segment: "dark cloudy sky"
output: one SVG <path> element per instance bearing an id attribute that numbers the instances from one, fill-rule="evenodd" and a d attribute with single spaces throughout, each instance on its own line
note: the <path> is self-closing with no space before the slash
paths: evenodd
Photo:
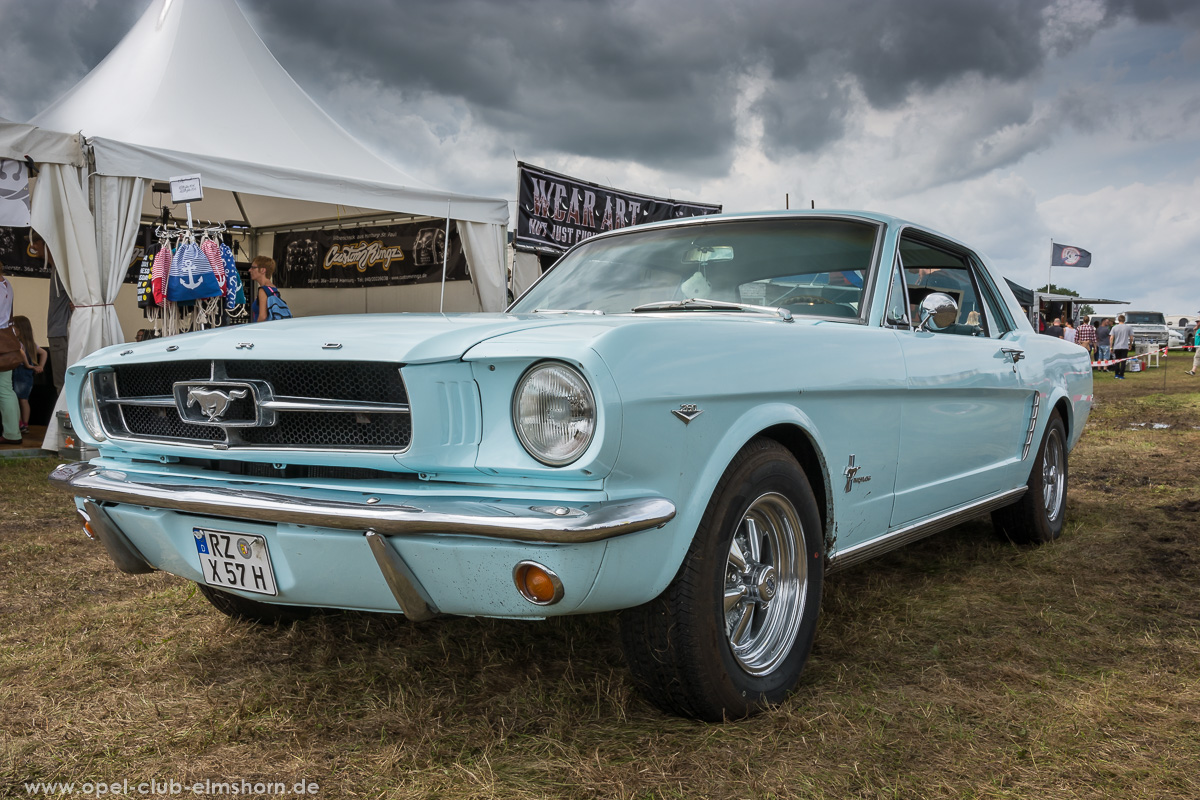
<path id="1" fill-rule="evenodd" d="M 926 223 L 981 249 L 1005 275 L 1027 285 L 1045 283 L 1051 239 L 1088 248 L 1095 254 L 1091 270 L 1055 269 L 1053 279 L 1086 294 L 1132 300 L 1138 306 L 1179 313 L 1200 311 L 1200 2 L 1194 0 L 435 0 L 238 0 L 260 36 L 302 87 L 349 131 L 411 174 L 443 189 L 515 199 L 517 158 L 604 184 L 661 196 L 720 203 L 730 212 L 801 206 L 877 209 Z M 150 0 L 0 0 L 0 117 L 26 121 L 84 76 L 132 26 Z M 233 92 L 227 95 L 230 113 L 254 117 Z"/>

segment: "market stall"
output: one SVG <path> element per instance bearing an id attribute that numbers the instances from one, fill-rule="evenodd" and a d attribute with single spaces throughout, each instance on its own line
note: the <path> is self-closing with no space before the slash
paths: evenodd
<path id="1" fill-rule="evenodd" d="M 44 236 L 75 309 L 71 322 L 69 360 L 74 361 L 102 346 L 125 341 L 115 302 L 131 260 L 141 224 L 162 216 L 162 182 L 181 175 L 201 175 L 205 197 L 190 209 L 197 219 L 238 221 L 249 254 L 270 253 L 277 234 L 360 225 L 424 223 L 455 230 L 469 268 L 469 287 L 479 310 L 494 311 L 505 307 L 505 235 L 509 212 L 506 200 L 463 195 L 428 187 L 376 155 L 346 132 L 295 83 L 258 37 L 234 0 L 155 0 L 131 31 L 90 74 L 27 125 L 0 121 L 0 158 L 31 158 L 39 169 L 32 200 L 32 226 Z M 332 301 L 329 310 L 397 310 L 380 308 L 344 308 Z M 431 309 L 444 307 L 445 289 Z M 55 442 L 52 428 L 44 446 Z"/>

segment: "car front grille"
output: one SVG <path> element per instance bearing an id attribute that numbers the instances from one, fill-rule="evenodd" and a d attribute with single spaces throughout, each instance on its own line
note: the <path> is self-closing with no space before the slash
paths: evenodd
<path id="1" fill-rule="evenodd" d="M 101 421 L 112 438 L 207 446 L 219 449 L 253 449 L 380 450 L 402 452 L 408 448 L 412 436 L 411 415 L 399 364 L 384 362 L 327 361 L 193 360 L 121 365 L 92 375 Z M 191 393 L 206 394 L 217 401 L 209 408 Z"/>

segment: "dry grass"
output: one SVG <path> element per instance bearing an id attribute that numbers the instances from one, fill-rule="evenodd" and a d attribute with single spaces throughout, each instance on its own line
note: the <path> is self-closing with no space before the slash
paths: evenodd
<path id="1" fill-rule="evenodd" d="M 1061 540 L 1046 548 L 1019 548 L 996 540 L 982 519 L 829 579 L 818 643 L 800 688 L 785 706 L 745 722 L 710 726 L 662 716 L 631 691 L 610 615 L 536 623 L 444 618 L 418 626 L 384 615 L 332 614 L 280 629 L 233 623 L 210 608 L 189 583 L 167 575 L 125 576 L 78 532 L 70 502 L 44 483 L 51 461 L 0 461 L 0 791 L 25 797 L 24 781 L 129 780 L 318 782 L 321 797 L 1154 798 L 1200 797 L 1200 490 L 1195 479 L 1200 430 L 1200 384 L 1175 365 L 1117 382 L 1098 375 L 1096 412 L 1073 459 L 1068 528 Z"/>

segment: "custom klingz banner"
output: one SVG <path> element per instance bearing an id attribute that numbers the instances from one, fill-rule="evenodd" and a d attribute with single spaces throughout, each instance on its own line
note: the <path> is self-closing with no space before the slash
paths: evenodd
<path id="1" fill-rule="evenodd" d="M 445 220 L 430 220 L 423 222 L 392 225 L 283 233 L 275 234 L 273 256 L 276 262 L 275 284 L 285 288 L 357 287 L 437 282 L 441 280 L 445 255 L 447 280 L 467 280 L 469 275 L 460 239 L 455 226 L 450 225 L 450 236 L 447 242 Z"/>
<path id="2" fill-rule="evenodd" d="M 519 177 L 517 224 L 513 246 L 520 250 L 544 253 L 561 253 L 573 245 L 599 233 L 633 225 L 670 219 L 720 213 L 722 206 L 681 202 L 607 188 L 523 163 L 518 163 Z"/>

